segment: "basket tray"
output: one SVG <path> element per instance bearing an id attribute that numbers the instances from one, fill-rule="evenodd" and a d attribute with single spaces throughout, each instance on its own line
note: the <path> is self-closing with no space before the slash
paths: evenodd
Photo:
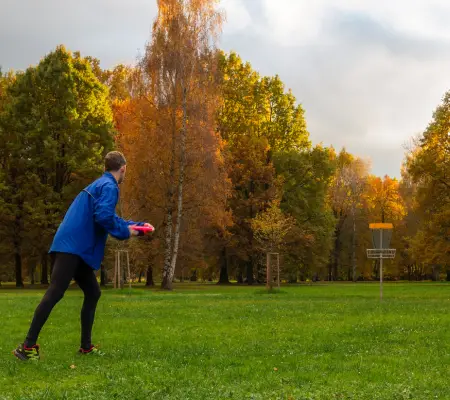
<path id="1" fill-rule="evenodd" d="M 367 257 L 371 259 L 381 259 L 379 258 L 386 259 L 391 259 L 395 258 L 396 253 L 396 249 L 367 249 Z"/>

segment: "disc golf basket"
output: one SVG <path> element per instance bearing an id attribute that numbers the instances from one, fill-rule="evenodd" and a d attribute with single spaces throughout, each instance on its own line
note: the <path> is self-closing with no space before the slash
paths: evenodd
<path id="1" fill-rule="evenodd" d="M 127 270 L 128 276 L 129 288 L 131 291 L 131 276 L 129 258 L 129 254 L 128 250 L 116 250 L 115 254 L 114 275 L 113 281 L 114 283 L 114 288 L 123 288 L 123 283 L 122 262 L 123 260 Z"/>
<path id="2" fill-rule="evenodd" d="M 372 223 L 368 225 L 372 232 L 372 237 L 373 249 L 367 249 L 367 257 L 370 259 L 378 259 L 380 267 L 380 301 L 383 297 L 383 259 L 394 259 L 396 254 L 396 249 L 389 248 L 392 235 L 393 225 L 390 223 Z"/>

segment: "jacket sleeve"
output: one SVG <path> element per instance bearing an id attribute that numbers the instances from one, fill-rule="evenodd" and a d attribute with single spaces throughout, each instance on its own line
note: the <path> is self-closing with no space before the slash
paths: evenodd
<path id="1" fill-rule="evenodd" d="M 133 226 L 131 225 L 138 226 L 144 226 L 145 223 L 143 222 L 135 222 L 130 220 L 126 220 L 128 221 L 125 221 L 128 226 Z"/>
<path id="2" fill-rule="evenodd" d="M 95 222 L 102 226 L 110 235 L 119 240 L 124 240 L 129 239 L 130 235 L 128 223 L 116 215 L 115 210 L 118 199 L 118 188 L 112 185 L 106 184 L 108 185 L 103 186 L 100 196 L 95 202 L 94 211 L 94 218 Z"/>

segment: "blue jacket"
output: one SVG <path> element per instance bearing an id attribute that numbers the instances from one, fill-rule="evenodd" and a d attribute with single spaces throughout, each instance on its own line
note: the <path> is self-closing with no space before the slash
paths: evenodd
<path id="1" fill-rule="evenodd" d="M 116 180 L 111 173 L 107 172 L 104 175 L 85 188 L 73 201 L 56 233 L 49 253 L 62 252 L 78 255 L 90 266 L 95 270 L 99 269 L 104 256 L 105 247 L 108 234 L 119 240 L 130 239 L 129 225 L 144 225 L 131 221 L 126 221 L 118 217 L 115 213 L 116 206 L 119 198 L 119 188 Z"/>

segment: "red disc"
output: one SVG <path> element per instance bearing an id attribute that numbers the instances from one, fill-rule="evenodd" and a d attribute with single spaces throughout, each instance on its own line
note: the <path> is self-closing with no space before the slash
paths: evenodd
<path id="1" fill-rule="evenodd" d="M 154 230 L 154 228 L 153 227 L 141 226 L 133 226 L 132 228 L 137 231 L 143 232 L 144 233 L 153 232 Z"/>

